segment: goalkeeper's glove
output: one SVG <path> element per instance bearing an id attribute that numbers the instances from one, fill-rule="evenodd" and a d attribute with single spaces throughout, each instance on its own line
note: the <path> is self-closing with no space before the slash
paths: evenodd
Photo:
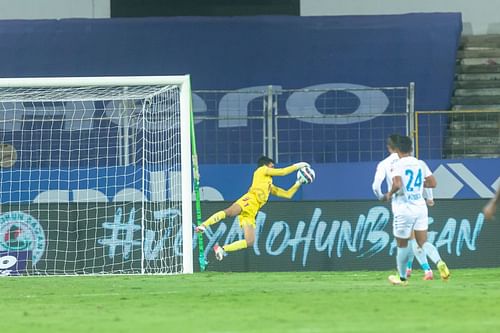
<path id="1" fill-rule="evenodd" d="M 299 163 L 295 163 L 294 166 L 295 166 L 297 170 L 302 168 L 305 167 L 310 167 L 309 163 L 305 162 L 297 162 Z"/>
<path id="2" fill-rule="evenodd" d="M 300 179 L 297 179 L 296 183 L 299 183 L 301 185 L 307 184 L 307 180 L 303 178 L 298 178 Z"/>

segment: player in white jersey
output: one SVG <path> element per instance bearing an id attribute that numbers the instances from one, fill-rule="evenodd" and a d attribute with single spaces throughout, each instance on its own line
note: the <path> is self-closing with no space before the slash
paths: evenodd
<path id="1" fill-rule="evenodd" d="M 399 159 L 397 148 L 401 135 L 393 134 L 387 138 L 387 149 L 390 154 L 387 158 L 378 163 L 374 179 L 372 185 L 372 189 L 376 197 L 380 200 L 385 199 L 381 189 L 382 182 L 385 180 L 389 192 L 392 187 L 392 173 L 394 169 L 394 166 Z M 414 239 L 414 236 L 412 232 L 412 236 L 409 242 L 410 249 L 409 256 L 406 268 L 407 277 L 411 276 L 413 261 L 416 256 L 419 263 L 424 271 L 424 280 L 433 280 L 433 273 L 428 263 L 426 254 L 418 245 Z M 430 205 L 433 205 L 432 190 L 430 189 L 426 189 L 426 195 L 429 199 L 425 201 Z M 394 216 L 394 204 L 392 204 L 392 211 Z M 434 245 L 429 243 L 430 247 Z"/>
<path id="2" fill-rule="evenodd" d="M 426 203 L 423 196 L 424 187 L 433 188 L 436 186 L 436 181 L 426 163 L 411 156 L 412 148 L 412 140 L 408 137 L 401 137 L 398 144 L 398 155 L 400 160 L 394 164 L 394 169 L 392 175 L 393 184 L 391 190 L 383 196 L 387 200 L 392 200 L 394 217 L 393 228 L 393 233 L 396 238 L 397 244 L 397 254 L 396 258 L 399 275 L 399 277 L 394 275 L 389 276 L 389 280 L 392 284 L 399 285 L 406 284 L 407 275 L 406 272 L 406 264 L 408 260 L 409 252 L 408 242 L 414 230 L 417 242 L 420 248 L 426 249 L 428 222 L 428 213 Z M 450 275 L 449 271 L 444 261 L 440 260 L 437 264 L 442 279 L 447 280 Z"/>

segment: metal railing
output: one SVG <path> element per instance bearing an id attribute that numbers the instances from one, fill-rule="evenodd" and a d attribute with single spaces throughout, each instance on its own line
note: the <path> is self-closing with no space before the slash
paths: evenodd
<path id="1" fill-rule="evenodd" d="M 375 88 L 344 84 L 326 84 L 312 87 L 308 89 L 285 89 L 275 86 L 267 86 L 231 91 L 193 91 L 194 115 L 198 140 L 198 152 L 201 164 L 252 163 L 261 155 L 266 155 L 282 163 L 289 163 L 299 160 L 305 160 L 317 163 L 332 162 L 353 162 L 379 160 L 386 155 L 385 138 L 392 133 L 407 134 L 413 133 L 413 84 L 407 87 L 385 87 Z"/>
<path id="2" fill-rule="evenodd" d="M 465 158 L 488 157 L 500 157 L 500 110 L 454 110 L 450 111 L 415 111 L 415 155 L 420 158 L 424 159 L 435 158 Z"/>

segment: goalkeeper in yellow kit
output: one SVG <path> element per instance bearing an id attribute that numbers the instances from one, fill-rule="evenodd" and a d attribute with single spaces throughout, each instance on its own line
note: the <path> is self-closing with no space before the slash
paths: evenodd
<path id="1" fill-rule="evenodd" d="M 274 168 L 274 160 L 265 156 L 261 156 L 258 161 L 258 166 L 253 175 L 252 184 L 247 193 L 240 198 L 229 207 L 212 215 L 199 226 L 195 228 L 196 232 L 201 233 L 205 231 L 208 226 L 217 223 L 226 218 L 238 216 L 240 226 L 244 232 L 244 239 L 233 242 L 222 247 L 217 244 L 213 247 L 217 259 L 222 260 L 226 252 L 231 252 L 247 248 L 253 245 L 255 238 L 256 216 L 260 208 L 265 205 L 270 194 L 279 197 L 291 199 L 303 183 L 296 181 L 294 185 L 287 190 L 281 188 L 272 184 L 272 176 L 285 176 L 303 167 L 309 167 L 309 164 L 305 162 L 299 162 L 285 168 Z"/>

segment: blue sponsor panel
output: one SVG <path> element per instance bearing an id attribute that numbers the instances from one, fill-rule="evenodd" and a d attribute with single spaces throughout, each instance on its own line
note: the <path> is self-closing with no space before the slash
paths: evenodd
<path id="1" fill-rule="evenodd" d="M 491 197 L 500 184 L 500 159 L 463 159 L 459 160 L 431 160 L 427 163 L 437 179 L 438 185 L 434 190 L 434 198 L 439 199 L 449 198 L 462 199 L 485 198 Z M 359 163 L 329 163 L 312 165 L 316 173 L 316 179 L 314 183 L 302 187 L 295 196 L 293 200 L 376 200 L 371 188 L 376 167 L 378 162 L 361 162 Z M 200 171 L 202 176 L 201 187 L 214 187 L 225 200 L 235 200 L 247 190 L 251 182 L 252 174 L 255 169 L 255 165 L 202 165 Z M 295 174 L 284 177 L 274 177 L 273 180 L 276 185 L 287 188 L 295 181 Z M 382 186 L 383 192 L 388 191 L 385 182 Z M 285 163 L 277 166 L 285 167 Z M 212 200 L 209 196 L 206 200 Z"/>
<path id="2" fill-rule="evenodd" d="M 113 201 L 117 194 L 125 190 L 139 190 L 142 186 L 142 169 L 133 167 L 106 167 L 102 168 L 55 170 L 40 169 L 28 170 L 21 170 L 17 169 L 0 171 L 1 202 L 13 202 L 26 203 L 39 200 L 47 202 L 69 202 L 85 200 L 96 201 Z M 149 190 L 144 195 L 149 198 Z"/>
<path id="3" fill-rule="evenodd" d="M 272 16 L 246 17 L 190 17 L 130 19 L 6 20 L 0 22 L 0 42 L 5 46 L 0 56 L 0 62 L 10 65 L 0 68 L 0 77 L 140 75 L 192 74 L 192 89 L 246 89 L 271 85 L 285 89 L 315 88 L 407 86 L 411 81 L 416 83 L 416 110 L 441 110 L 449 108 L 452 93 L 456 54 L 461 32 L 461 15 L 457 13 L 422 13 L 416 14 L 377 16 L 290 17 Z M 373 155 L 373 145 L 382 146 L 384 137 L 396 128 L 401 129 L 405 122 L 400 118 L 397 123 L 379 114 L 404 111 L 407 105 L 398 103 L 386 92 L 381 92 L 390 101 L 384 106 L 377 102 L 369 108 L 376 110 L 376 123 L 368 125 L 363 118 L 351 123 L 318 123 L 296 120 L 280 125 L 283 130 L 278 136 L 290 135 L 288 141 L 280 142 L 280 161 L 290 162 L 296 159 L 296 141 L 300 138 L 304 156 L 317 163 L 371 161 L 381 158 L 380 153 Z M 45 164 L 71 165 L 77 159 L 74 153 L 77 140 L 97 150 L 84 150 L 80 159 L 89 158 L 91 164 L 118 165 L 117 124 L 110 124 L 111 132 L 102 124 L 91 124 L 92 130 L 62 127 L 67 116 L 59 112 L 59 116 L 47 115 L 46 120 L 34 114 L 33 125 L 24 124 L 22 135 L 2 126 L 0 140 L 13 144 L 20 153 L 19 160 L 23 165 L 40 161 Z M 223 124 L 214 120 L 201 120 L 196 126 L 201 164 L 233 163 L 250 163 L 262 150 L 263 127 L 261 121 L 255 120 Z M 230 100 L 224 93 L 212 100 L 201 94 L 194 96 L 195 114 L 218 117 L 222 113 L 253 116 L 252 105 L 262 108 L 264 88 L 244 102 L 228 108 Z M 313 108 L 318 115 L 330 113 L 321 101 L 330 99 L 332 93 L 325 92 L 312 101 L 304 96 L 284 92 L 280 98 L 279 115 L 298 116 Z M 347 92 L 334 115 L 353 114 L 362 110 L 367 100 L 373 104 L 373 99 Z M 422 157 L 440 158 L 441 151 L 439 143 L 432 155 Z M 7 110 L 0 118 L 4 120 L 16 118 Z M 432 141 L 443 142 L 442 134 Z M 335 145 L 341 139 L 349 143 Z M 98 114 L 103 106 L 95 105 Z M 29 134 L 30 126 L 37 130 Z M 46 154 L 47 149 L 58 154 Z M 241 150 L 252 152 L 242 155 Z"/>
<path id="4" fill-rule="evenodd" d="M 27 203 L 35 201 L 50 202 L 94 202 L 137 201 L 142 200 L 157 201 L 166 200 L 170 197 L 169 188 L 169 177 L 176 177 L 166 172 L 146 170 L 144 183 L 147 187 L 145 192 L 141 192 L 143 169 L 130 167 L 118 167 L 60 170 L 0 170 L 1 203 L 14 202 Z M 434 191 L 435 199 L 449 198 L 462 199 L 488 198 L 493 196 L 494 191 L 500 184 L 500 159 L 465 159 L 461 160 L 429 160 L 428 164 L 437 179 L 438 185 Z M 312 165 L 317 179 L 311 184 L 302 186 L 292 200 L 375 200 L 371 187 L 377 162 L 362 162 L 358 163 L 329 163 Z M 200 165 L 201 181 L 201 198 L 205 201 L 232 201 L 237 199 L 247 191 L 251 184 L 253 172 L 256 168 L 255 164 L 235 164 L 231 165 Z M 273 181 L 275 185 L 287 189 L 296 181 L 296 172 L 284 177 L 274 177 Z M 164 194 L 156 189 L 153 193 L 149 188 L 151 181 L 165 183 Z M 284 167 L 288 164 L 278 164 L 277 167 Z M 386 191 L 385 182 L 381 188 Z M 271 197 L 272 201 L 282 199 Z"/>

